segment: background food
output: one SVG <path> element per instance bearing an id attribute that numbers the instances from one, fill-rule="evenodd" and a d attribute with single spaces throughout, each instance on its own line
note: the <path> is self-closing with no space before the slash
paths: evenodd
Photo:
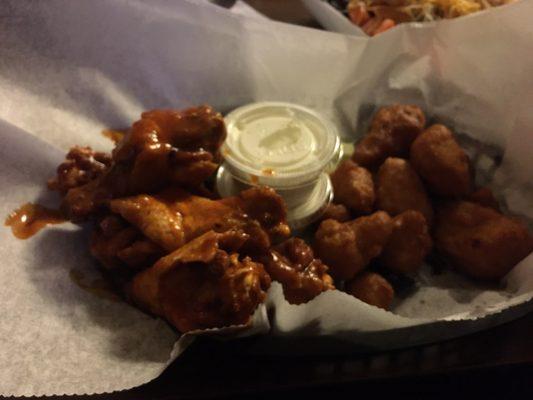
<path id="1" fill-rule="evenodd" d="M 350 0 L 347 5 L 343 5 L 341 1 L 329 1 L 336 7 L 347 11 L 348 16 L 353 23 L 361 27 L 368 35 L 372 36 L 385 31 L 395 26 L 400 23 L 409 22 L 420 22 L 454 18 L 466 15 L 493 7 L 513 2 L 515 0 Z"/>

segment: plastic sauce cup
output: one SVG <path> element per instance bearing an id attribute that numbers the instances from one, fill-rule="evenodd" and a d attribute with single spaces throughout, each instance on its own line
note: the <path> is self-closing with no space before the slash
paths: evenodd
<path id="1" fill-rule="evenodd" d="M 341 158 L 341 146 L 335 125 L 330 121 L 315 111 L 292 103 L 276 102 L 258 102 L 238 108 L 224 117 L 228 134 L 221 151 L 225 161 L 217 173 L 217 190 L 222 197 L 234 195 L 249 187 L 257 185 L 266 185 L 275 189 L 284 199 L 287 204 L 289 225 L 294 229 L 300 229 L 316 220 L 333 198 L 332 186 L 326 170 Z"/>

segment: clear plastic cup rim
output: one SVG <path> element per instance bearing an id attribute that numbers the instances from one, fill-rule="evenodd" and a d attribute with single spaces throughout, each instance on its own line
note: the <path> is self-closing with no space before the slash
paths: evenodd
<path id="1" fill-rule="evenodd" d="M 272 102 L 268 101 L 249 104 L 238 108 L 226 115 L 225 121 L 228 132 L 228 137 L 222 147 L 222 154 L 226 162 L 226 166 L 233 176 L 244 183 L 255 185 L 259 184 L 266 185 L 276 188 L 294 188 L 308 184 L 316 179 L 331 162 L 337 161 L 342 150 L 340 139 L 335 126 L 330 120 L 314 110 L 296 104 L 284 102 Z M 256 114 L 258 121 L 261 117 L 261 112 L 270 111 L 281 116 L 285 113 L 293 115 L 307 121 L 307 126 L 302 122 L 308 131 L 314 130 L 312 134 L 315 140 L 313 159 L 309 158 L 308 162 L 303 157 L 300 161 L 300 170 L 288 171 L 284 168 L 264 168 L 252 157 L 247 160 L 240 149 L 242 145 L 236 125 L 246 118 L 251 118 Z"/>

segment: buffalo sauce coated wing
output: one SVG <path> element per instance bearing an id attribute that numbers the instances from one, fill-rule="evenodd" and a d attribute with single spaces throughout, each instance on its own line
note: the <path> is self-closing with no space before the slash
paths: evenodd
<path id="1" fill-rule="evenodd" d="M 327 273 L 328 267 L 315 257 L 311 248 L 301 238 L 292 238 L 272 248 L 269 255 L 265 258 L 264 265 L 271 278 L 282 283 L 285 297 L 290 304 L 298 304 L 305 303 L 312 299 L 322 292 L 328 290 L 335 289 L 331 276 Z"/>
<path id="2" fill-rule="evenodd" d="M 386 159 L 379 169 L 377 175 L 377 208 L 388 212 L 392 217 L 408 210 L 416 210 L 423 214 L 428 224 L 432 224 L 433 214 L 433 209 L 430 200 L 420 179 L 408 161 L 403 159 L 390 157 Z"/>
<path id="3" fill-rule="evenodd" d="M 181 332 L 248 323 L 256 307 L 265 300 L 266 291 L 270 285 L 270 278 L 261 264 L 253 261 L 247 257 L 240 257 L 238 251 L 250 237 L 246 234 L 236 230 L 219 233 L 210 231 L 188 243 L 184 246 L 159 260 L 154 266 L 136 275 L 128 287 L 127 291 L 130 297 L 135 303 L 157 315 L 165 318 Z"/>
<path id="4" fill-rule="evenodd" d="M 389 282 L 382 276 L 374 272 L 364 271 L 353 279 L 345 283 L 345 288 L 346 292 L 366 303 L 384 309 L 388 310 L 392 303 L 395 293 L 393 288 Z"/>
<path id="5" fill-rule="evenodd" d="M 410 145 L 414 141 L 424 128 L 426 120 L 423 112 L 419 107 L 411 105 L 397 105 L 399 104 L 380 108 L 373 118 L 369 131 L 355 146 L 352 158 L 358 165 L 368 168 L 373 168 L 377 167 L 388 157 L 395 156 L 404 157 L 408 155 Z"/>
<path id="6" fill-rule="evenodd" d="M 332 219 L 323 221 L 316 232 L 314 248 L 319 258 L 327 264 L 332 277 L 339 279 L 351 279 L 368 265 L 372 259 L 380 255 L 392 231 L 392 220 L 386 212 L 378 211 L 368 216 L 360 217 L 352 221 L 341 223 Z"/>
<path id="7" fill-rule="evenodd" d="M 125 136 L 117 145 L 112 154 L 112 163 L 105 171 L 84 184 L 69 188 L 64 197 L 62 207 L 72 221 L 84 220 L 105 204 L 111 199 L 143 193 L 155 193 L 170 185 L 182 186 L 192 190 L 198 190 L 204 181 L 216 171 L 220 157 L 219 148 L 226 136 L 226 132 L 222 116 L 206 105 L 181 111 L 169 110 L 157 110 L 143 113 L 140 120 L 135 123 Z M 52 182 L 51 186 L 64 191 L 63 187 Z M 57 171 L 59 176 L 57 182 L 61 181 L 61 171 Z"/>
<path id="8" fill-rule="evenodd" d="M 466 274 L 473 278 L 485 280 L 496 280 L 501 278 L 533 250 L 533 238 L 524 225 L 517 220 L 507 217 L 495 210 L 469 201 L 454 201 L 439 207 L 437 214 L 434 236 L 436 248 L 446 257 L 457 270 Z"/>
<path id="9" fill-rule="evenodd" d="M 130 165 L 130 172 L 128 178 L 129 192 L 136 193 L 154 192 L 169 184 L 182 185 L 195 187 L 200 184 L 216 170 L 220 156 L 219 149 L 226 136 L 225 126 L 221 115 L 208 106 L 203 106 L 182 111 L 166 110 L 156 110 L 143 113 L 140 120 L 135 122 L 123 141 L 119 142 L 113 153 L 113 158 L 116 163 Z"/>
<path id="10" fill-rule="evenodd" d="M 112 214 L 97 226 L 92 242 L 92 254 L 109 268 L 117 268 L 123 259 L 120 253 L 135 240 L 142 239 L 154 245 L 159 251 L 160 256 L 175 250 L 191 240 L 211 230 L 222 232 L 232 229 L 240 229 L 251 236 L 242 250 L 249 254 L 265 254 L 273 242 L 287 238 L 290 233 L 286 220 L 285 206 L 280 196 L 271 189 L 259 187 L 249 189 L 234 197 L 218 200 L 197 196 L 180 189 L 168 189 L 156 195 L 140 195 L 110 200 L 109 207 Z M 121 221 L 121 229 L 109 230 L 109 220 Z M 125 266 L 131 265 L 127 261 Z"/>

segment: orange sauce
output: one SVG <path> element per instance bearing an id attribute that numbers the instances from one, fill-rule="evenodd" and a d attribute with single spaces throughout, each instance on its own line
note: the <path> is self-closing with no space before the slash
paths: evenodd
<path id="1" fill-rule="evenodd" d="M 117 130 L 107 129 L 102 131 L 102 135 L 108 138 L 114 142 L 115 144 L 121 141 L 124 136 L 125 136 L 126 132 L 126 131 L 121 130 Z"/>
<path id="2" fill-rule="evenodd" d="M 263 175 L 272 176 L 276 175 L 275 174 L 275 171 L 272 169 L 270 168 L 266 168 L 261 171 Z"/>
<path id="3" fill-rule="evenodd" d="M 112 284 L 108 281 L 102 278 L 97 279 L 90 281 L 87 278 L 81 271 L 72 269 L 69 274 L 70 278 L 77 286 L 86 291 L 96 296 L 97 297 L 113 301 L 118 302 L 122 301 L 121 297 L 114 291 Z"/>
<path id="4" fill-rule="evenodd" d="M 26 203 L 19 208 L 13 211 L 5 220 L 5 225 L 11 227 L 13 235 L 19 239 L 26 239 L 34 235 L 46 226 L 54 224 L 58 224 L 67 221 L 59 210 L 49 209 L 37 204 L 30 203 Z"/>
<path id="5" fill-rule="evenodd" d="M 257 185 L 259 181 L 259 180 L 258 176 L 251 174 L 250 175 L 250 181 L 253 185 Z"/>

